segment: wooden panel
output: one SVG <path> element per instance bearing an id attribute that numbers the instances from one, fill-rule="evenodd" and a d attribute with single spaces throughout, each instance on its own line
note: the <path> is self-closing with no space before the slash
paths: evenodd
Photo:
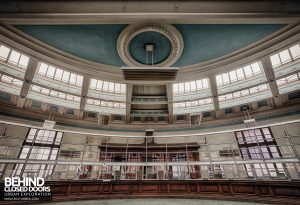
<path id="1" fill-rule="evenodd" d="M 77 185 L 73 185 L 72 187 L 71 185 L 70 192 L 71 193 L 76 193 L 80 192 L 80 190 L 81 186 Z"/>
<path id="2" fill-rule="evenodd" d="M 271 194 L 269 188 L 266 186 L 261 186 L 260 185 L 259 190 L 262 196 L 263 195 L 270 195 Z"/>
<path id="3" fill-rule="evenodd" d="M 104 184 L 103 187 L 103 192 L 110 192 L 110 185 L 108 184 Z"/>
<path id="4" fill-rule="evenodd" d="M 273 189 L 276 194 L 277 195 L 281 196 L 285 196 L 300 197 L 300 187 L 273 187 Z"/>
<path id="5" fill-rule="evenodd" d="M 95 199 L 112 198 L 118 197 L 122 198 L 147 197 L 153 196 L 160 197 L 166 197 L 166 196 L 183 198 L 199 198 L 203 197 L 207 199 L 232 200 L 239 200 L 260 202 L 267 203 L 279 203 L 284 202 L 285 204 L 294 205 L 299 204 L 300 198 L 300 182 L 276 181 L 261 181 L 257 182 L 253 181 L 226 181 L 221 180 L 209 181 L 198 180 L 188 181 L 154 180 L 152 181 L 112 181 L 108 182 L 98 181 L 70 181 L 46 182 L 46 185 L 51 187 L 53 194 L 53 200 L 59 201 L 72 200 L 81 200 L 95 198 Z M 0 181 L 0 188 L 4 186 Z"/>
<path id="6" fill-rule="evenodd" d="M 197 192 L 197 184 L 189 184 L 190 190 L 190 192 Z"/>
<path id="7" fill-rule="evenodd" d="M 51 190 L 53 194 L 60 195 L 66 195 L 67 190 L 68 186 L 64 185 L 65 186 L 51 186 Z"/>
<path id="8" fill-rule="evenodd" d="M 82 189 L 82 191 L 83 193 L 88 192 L 99 192 L 100 188 L 100 186 L 98 185 L 84 185 Z"/>
<path id="9" fill-rule="evenodd" d="M 167 192 L 168 190 L 167 186 L 168 185 L 164 184 L 160 186 L 162 192 Z"/>
<path id="10" fill-rule="evenodd" d="M 139 185 L 133 185 L 132 188 L 133 193 L 134 192 L 138 192 L 139 190 Z"/>
<path id="11" fill-rule="evenodd" d="M 218 192 L 218 185 L 201 185 L 200 188 L 200 192 Z"/>
<path id="12" fill-rule="evenodd" d="M 173 192 L 171 191 L 176 192 L 187 192 L 188 190 L 188 186 L 184 184 L 171 184 L 170 187 L 170 191 Z"/>
<path id="13" fill-rule="evenodd" d="M 158 192 L 159 190 L 159 185 L 157 184 L 153 184 L 149 185 L 147 184 L 143 184 L 142 186 L 142 190 L 145 191 L 154 192 Z"/>
<path id="14" fill-rule="evenodd" d="M 222 185 L 221 188 L 223 193 L 226 194 L 230 194 L 231 193 L 230 189 L 230 185 Z"/>
<path id="15" fill-rule="evenodd" d="M 235 185 L 233 186 L 234 192 L 235 193 L 240 194 L 238 193 L 249 194 L 255 194 L 255 191 L 254 186 L 250 185 Z"/>
<path id="16" fill-rule="evenodd" d="M 114 184 L 112 188 L 112 192 L 129 192 L 130 190 L 130 185 L 118 185 Z"/>

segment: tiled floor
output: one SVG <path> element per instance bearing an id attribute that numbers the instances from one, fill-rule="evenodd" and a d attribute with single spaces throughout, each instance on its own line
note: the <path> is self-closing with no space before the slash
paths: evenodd
<path id="1" fill-rule="evenodd" d="M 265 204 L 259 203 L 243 202 L 223 201 L 213 200 L 191 199 L 156 199 L 146 198 L 144 199 L 128 199 L 106 200 L 91 200 L 81 201 L 63 202 L 51 203 L 47 203 L 47 205 L 267 205 Z"/>

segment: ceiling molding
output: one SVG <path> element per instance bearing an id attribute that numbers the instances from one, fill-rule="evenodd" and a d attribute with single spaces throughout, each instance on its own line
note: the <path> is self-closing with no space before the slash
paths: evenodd
<path id="1" fill-rule="evenodd" d="M 127 24 L 141 22 L 148 20 L 155 20 L 164 23 L 208 23 L 212 24 L 229 23 L 278 23 L 283 24 L 288 23 L 292 23 L 300 19 L 300 2 L 291 0 L 279 1 L 270 0 L 258 1 L 233 0 L 210 1 L 197 0 L 174 1 L 168 0 L 164 1 L 152 0 L 143 1 L 139 0 L 129 1 L 97 1 L 89 0 L 76 2 L 67 0 L 55 1 L 47 1 L 29 0 L 25 1 L 17 0 L 5 0 L 0 2 L 0 22 L 8 24 L 94 24 L 117 23 Z"/>
<path id="2" fill-rule="evenodd" d="M 28 35 L 9 25 L 0 25 L 0 36 L 2 42 L 34 57 L 50 64 L 76 72 L 88 77 L 92 77 L 115 82 L 123 82 L 123 77 L 121 68 L 102 64 L 80 58 L 50 46 Z M 253 62 L 278 50 L 300 40 L 300 23 L 296 23 L 287 26 L 261 40 L 226 55 L 201 63 L 188 66 L 180 67 L 177 81 L 180 82 L 192 80 L 197 80 L 204 77 L 227 71 L 242 65 Z"/>

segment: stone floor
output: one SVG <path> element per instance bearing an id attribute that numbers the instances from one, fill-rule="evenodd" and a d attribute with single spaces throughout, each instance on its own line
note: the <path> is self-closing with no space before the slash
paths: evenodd
<path id="1" fill-rule="evenodd" d="M 77 201 L 65 202 L 47 203 L 47 205 L 268 205 L 266 204 L 260 203 L 244 202 L 222 201 L 217 200 L 213 200 L 191 199 L 156 199 L 146 198 L 144 199 L 120 199 L 114 200 L 116 199 L 108 200 L 95 200 Z"/>

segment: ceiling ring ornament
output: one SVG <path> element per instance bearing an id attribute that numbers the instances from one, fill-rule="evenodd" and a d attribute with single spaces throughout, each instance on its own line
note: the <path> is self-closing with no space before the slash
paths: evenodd
<path id="1" fill-rule="evenodd" d="M 167 58 L 161 62 L 154 65 L 157 66 L 163 66 L 167 67 L 172 65 L 181 57 L 183 50 L 184 46 L 184 42 L 182 37 L 180 33 L 174 26 L 166 24 L 152 23 L 143 23 L 141 24 L 132 24 L 126 27 L 120 34 L 118 38 L 117 45 L 117 50 L 119 55 L 123 62 L 129 66 L 145 66 L 145 65 L 135 60 L 130 53 L 129 49 L 129 45 L 133 38 L 138 35 L 145 32 L 157 32 L 165 36 L 170 41 L 171 45 L 171 50 Z"/>

